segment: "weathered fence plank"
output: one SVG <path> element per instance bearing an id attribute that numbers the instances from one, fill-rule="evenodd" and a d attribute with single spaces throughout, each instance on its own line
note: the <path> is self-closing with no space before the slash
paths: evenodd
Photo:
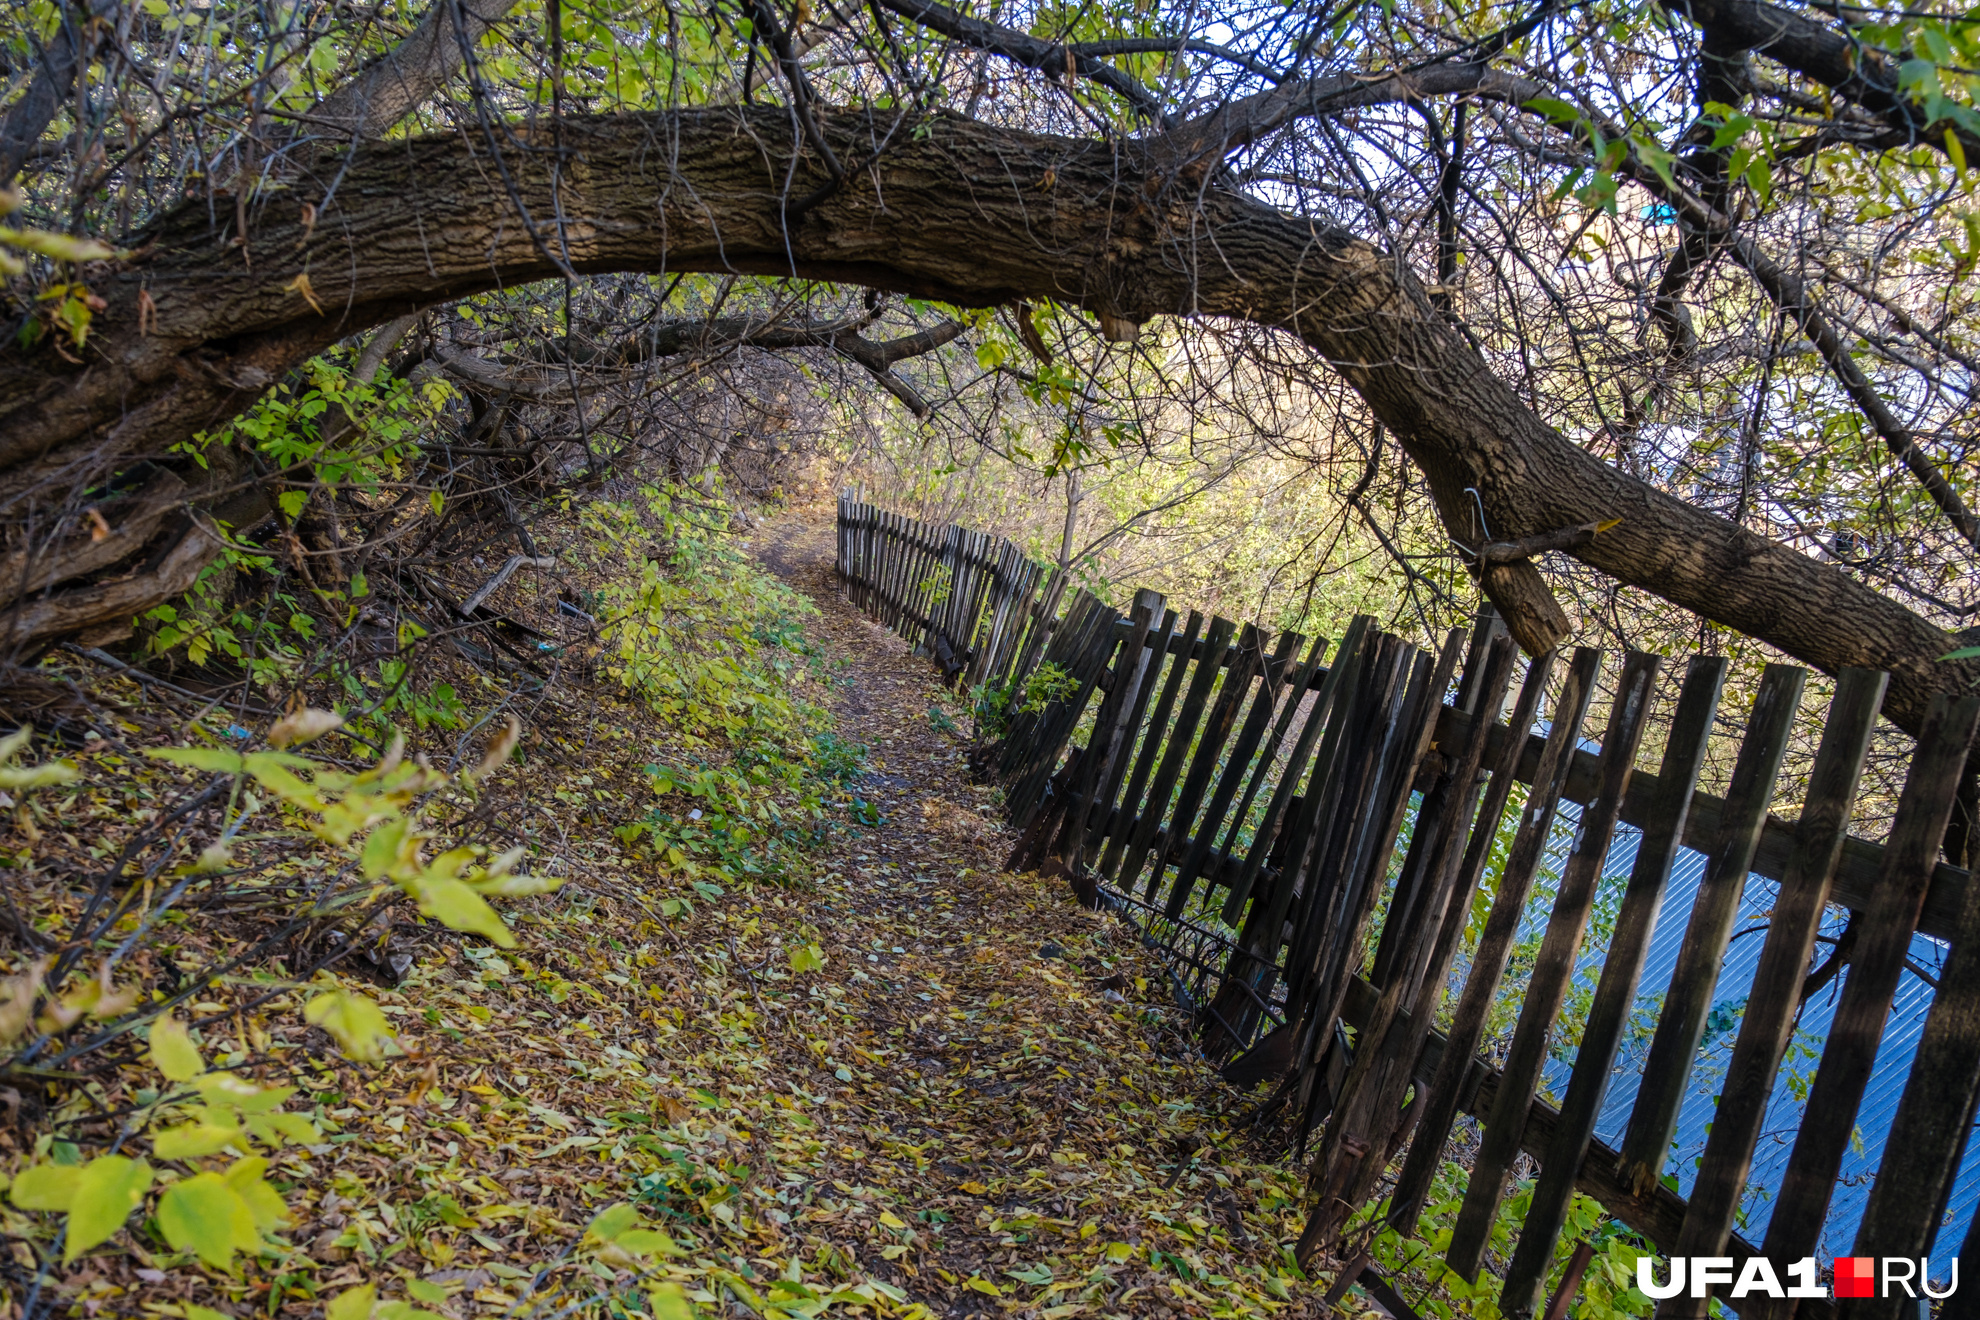
<path id="1" fill-rule="evenodd" d="M 1660 658 L 1639 651 L 1627 655 L 1602 743 L 1600 786 L 1595 801 L 1583 810 L 1540 947 L 1530 973 L 1502 1074 L 1504 1081 L 1488 1119 L 1446 1260 L 1460 1276 L 1474 1280 L 1503 1194 L 1503 1184 L 1520 1144 L 1534 1090 L 1539 1082 L 1557 1017 L 1563 1007 L 1595 900 L 1602 867 L 1650 710 Z"/>
<path id="2" fill-rule="evenodd" d="M 1174 837 L 1159 838 L 1169 814 L 1176 783 L 1194 746 L 1196 734 L 1221 667 L 1218 661 L 1238 625 L 1219 616 L 1213 617 L 1200 656 L 1196 661 L 1173 728 L 1166 733 L 1166 750 L 1149 789 L 1148 798 L 1127 849 L 1117 881 L 1120 888 L 1131 893 L 1152 851 L 1154 860 L 1144 893 L 1151 898 L 1166 869 L 1168 845 Z"/>
<path id="3" fill-rule="evenodd" d="M 1622 1146 L 1623 1176 L 1641 1191 L 1657 1181 L 1663 1172 L 1682 1099 L 1687 1090 L 1727 946 L 1806 679 L 1806 671 L 1793 666 L 1769 665 L 1762 677 L 1720 820 L 1717 841 L 1697 894 L 1644 1069 L 1644 1083 L 1636 1098 Z"/>
<path id="4" fill-rule="evenodd" d="M 1707 1155 L 1692 1189 L 1679 1243 L 1697 1255 L 1715 1255 L 1732 1230 L 1778 1070 L 1800 1008 L 1807 971 L 1887 682 L 1882 672 L 1854 669 L 1843 672 L 1828 714 L 1803 807 L 1797 849 L 1774 903 L 1769 927 L 1707 1141 Z M 1708 1299 L 1672 1299 L 1671 1315 L 1706 1315 Z"/>
<path id="5" fill-rule="evenodd" d="M 1919 1257 L 1932 1248 L 1980 1094 L 1980 889 L 1938 854 L 1980 698 L 1941 705 L 1914 757 L 1888 846 L 1846 835 L 1884 675 L 1841 674 L 1798 821 L 1768 814 L 1806 673 L 1769 665 L 1747 720 L 1727 797 L 1696 791 L 1727 666 L 1716 657 L 1691 660 L 1656 774 L 1633 768 L 1654 690 L 1655 659 L 1629 655 L 1599 747 L 1578 746 L 1601 654 L 1576 651 L 1546 733 L 1534 732 L 1555 657 L 1531 662 L 1508 726 L 1498 722 L 1517 665 L 1511 644 L 1488 611 L 1468 641 L 1455 631 L 1435 658 L 1357 617 L 1327 665 L 1324 638 L 1298 662 L 1299 638 L 1220 618 L 1173 610 L 1142 592 L 1125 620 L 1061 568 L 1033 561 L 1005 538 L 884 510 L 841 496 L 834 551 L 844 597 L 934 658 L 946 681 L 979 688 L 977 770 L 996 776 L 1021 839 L 1012 862 L 1064 873 L 1083 900 L 1110 903 L 1179 959 L 1206 1053 L 1240 1084 L 1278 1083 L 1260 1115 L 1291 1107 L 1294 1148 L 1325 1122 L 1310 1180 L 1317 1203 L 1298 1248 L 1304 1262 L 1369 1201 L 1412 1133 L 1386 1220 L 1411 1234 L 1458 1112 L 1485 1120 L 1447 1260 L 1461 1276 L 1475 1273 L 1515 1155 L 1541 1161 L 1499 1306 L 1512 1318 L 1538 1309 L 1571 1195 L 1584 1190 L 1661 1251 L 1750 1259 L 1756 1248 L 1730 1231 L 1824 911 L 1851 906 L 1857 946 L 1768 1230 L 1767 1254 L 1795 1259 L 1812 1251 L 1915 932 L 1953 941 L 1856 1240 L 1859 1255 Z M 1755 873 L 1781 883 L 1689 1204 L 1659 1181 L 1743 892 Z M 1596 1140 L 1595 1128 L 1680 846 L 1707 857 L 1620 1150 Z M 1534 1095 L 1578 965 L 1606 853 L 1620 823 L 1643 830 L 1558 1113 Z M 1562 800 L 1583 808 L 1500 1069 L 1476 1054 L 1518 931 L 1531 928 L 1532 885 Z M 1451 968 L 1502 827 L 1514 830 L 1471 965 L 1456 987 Z M 1850 1301 L 1851 1318 L 1897 1320 L 1894 1303 Z M 1516 827 L 1501 822 L 1518 782 L 1530 784 Z M 1700 1317 L 1704 1302 L 1666 1301 L 1659 1315 Z M 1801 1315 L 1828 1320 L 1835 1307 L 1802 1298 Z M 1431 1026 L 1454 993 L 1450 1039 Z M 1954 1298 L 1942 1320 L 1980 1311 Z M 1980 1256 L 1980 1220 L 1964 1236 Z"/>
<path id="6" fill-rule="evenodd" d="M 1657 795 L 1643 831 L 1618 913 L 1552 1140 L 1548 1145 L 1501 1293 L 1501 1309 L 1510 1316 L 1526 1316 L 1539 1306 L 1556 1242 L 1566 1220 L 1578 1173 L 1591 1145 L 1615 1058 L 1628 1022 L 1697 780 L 1703 767 L 1727 669 L 1724 657 L 1698 657 L 1689 662 L 1660 766 Z"/>
<path id="7" fill-rule="evenodd" d="M 1450 1044 L 1429 1091 L 1392 1204 L 1412 1225 L 1429 1190 L 1457 1111 L 1460 1091 L 1483 1034 L 1485 1022 L 1498 991 L 1535 872 L 1543 854 L 1559 800 L 1560 785 L 1591 698 L 1602 657 L 1597 649 L 1579 648 L 1569 665 L 1534 783 L 1520 816 L 1520 822 L 1448 1033 Z"/>
<path id="8" fill-rule="evenodd" d="M 1959 775 L 1980 719 L 1980 697 L 1970 696 L 1929 709 L 1886 850 L 1884 873 L 1864 920 L 1762 1248 L 1793 1260 L 1813 1253 L 1835 1181 L 1879 1047 L 1893 997 L 1905 965 L 1931 873 L 1958 788 Z"/>

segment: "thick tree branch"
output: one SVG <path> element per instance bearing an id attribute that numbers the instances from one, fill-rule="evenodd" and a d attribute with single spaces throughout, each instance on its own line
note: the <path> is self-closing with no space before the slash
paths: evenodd
<path id="1" fill-rule="evenodd" d="M 1478 555 L 1478 563 L 1484 566 L 1513 563 L 1545 552 L 1577 549 L 1585 545 L 1606 528 L 1602 521 L 1592 521 L 1578 525 L 1535 534 L 1510 541 L 1493 541 L 1482 547 Z"/>
<path id="2" fill-rule="evenodd" d="M 931 408 L 912 387 L 893 374 L 892 368 L 903 360 L 935 351 L 961 335 L 964 325 L 951 319 L 914 334 L 884 341 L 868 340 L 858 333 L 868 320 L 769 322 L 759 318 L 731 317 L 708 320 L 655 323 L 621 345 L 572 357 L 574 362 L 615 364 L 628 367 L 693 352 L 715 355 L 743 346 L 765 350 L 831 349 L 860 365 L 919 417 L 927 416 Z M 568 402 L 574 397 L 571 372 L 535 364 L 496 362 L 448 345 L 435 345 L 434 355 L 449 372 L 489 395 L 509 395 L 537 402 Z M 645 373 L 621 370 L 603 379 L 580 379 L 576 388 L 630 384 Z"/>
<path id="3" fill-rule="evenodd" d="M 300 118 L 303 131 L 345 141 L 379 136 L 444 87 L 462 69 L 462 29 L 470 46 L 506 17 L 518 0 L 435 0 L 417 27 L 392 49 L 363 68 L 345 84 L 320 101 Z"/>
<path id="4" fill-rule="evenodd" d="M 66 592 L 23 600 L 0 618 L 0 643 L 23 647 L 51 638 L 84 630 L 126 623 L 139 612 L 192 590 L 204 568 L 216 558 L 223 547 L 220 535 L 201 522 L 194 521 L 154 566 L 133 575 Z"/>
<path id="5" fill-rule="evenodd" d="M 1927 123 L 1918 104 L 1900 90 L 1898 67 L 1902 56 L 1873 47 L 1804 15 L 1760 0 L 1664 0 L 1667 9 L 1700 27 L 1728 45 L 1757 52 L 1826 87 L 1845 100 L 1863 108 L 1895 136 L 1895 143 L 1919 143 L 1946 152 L 1945 133 L 1956 132 L 1969 159 L 1980 158 L 1980 138 L 1945 122 Z"/>
<path id="6" fill-rule="evenodd" d="M 1551 92 L 1541 84 L 1501 72 L 1485 63 L 1447 63 L 1411 72 L 1379 75 L 1337 74 L 1291 82 L 1226 104 L 1174 127 L 1152 141 L 1151 148 L 1174 171 L 1200 170 L 1233 150 L 1240 149 L 1299 119 L 1336 115 L 1355 109 L 1461 95 L 1501 101 L 1516 107 Z"/>
<path id="7" fill-rule="evenodd" d="M 1890 717 L 1916 729 L 1934 693 L 1965 689 L 1976 666 L 1940 663 L 1949 635 L 1841 571 L 1691 506 L 1598 460 L 1542 422 L 1434 307 L 1400 262 L 1349 233 L 1215 186 L 1172 204 L 1136 144 L 1034 135 L 935 114 L 900 131 L 891 150 L 787 230 L 777 200 L 788 186 L 814 189 L 829 178 L 780 107 L 728 108 L 563 120 L 561 166 L 548 151 L 521 151 L 506 163 L 521 203 L 548 215 L 554 191 L 564 210 L 570 262 L 579 270 L 755 273 L 854 284 L 983 308 L 1043 297 L 1136 324 L 1162 314 L 1242 319 L 1295 334 L 1342 373 L 1422 470 L 1447 528 L 1472 543 L 1474 490 L 1497 540 L 1598 520 L 1623 520 L 1571 553 L 1595 568 L 1829 670 L 1855 665 L 1891 670 Z M 146 254 L 131 267 L 91 277 L 110 302 L 94 323 L 88 364 L 73 367 L 48 350 L 0 349 L 0 488 L 17 493 L 51 474 L 167 448 L 236 413 L 283 373 L 332 342 L 418 308 L 560 273 L 516 214 L 483 146 L 465 137 L 412 138 L 350 161 L 345 186 L 313 227 L 274 200 L 249 238 L 251 265 L 209 223 L 204 202 L 167 214 L 144 237 Z M 890 128 L 894 113 L 833 112 L 824 127 L 844 154 Z M 141 288 L 157 306 L 154 332 L 139 325 Z M 311 271 L 316 306 L 295 290 L 296 272 Z M 525 146 L 550 130 L 516 127 Z"/>
<path id="8" fill-rule="evenodd" d="M 159 471 L 133 496 L 93 510 L 96 516 L 87 526 L 51 544 L 25 547 L 0 556 L 0 605 L 108 567 L 141 549 L 156 533 L 167 514 L 184 500 L 185 483 L 170 471 Z"/>
<path id="9" fill-rule="evenodd" d="M 68 99 L 78 70 L 96 45 L 104 25 L 118 12 L 118 0 L 91 0 L 82 15 L 66 8 L 61 9 L 61 22 L 43 50 L 40 61 L 26 91 L 0 121 L 0 188 L 8 185 L 18 173 Z"/>

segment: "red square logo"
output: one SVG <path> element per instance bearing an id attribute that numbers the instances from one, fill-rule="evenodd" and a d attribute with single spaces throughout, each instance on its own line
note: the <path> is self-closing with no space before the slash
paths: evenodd
<path id="1" fill-rule="evenodd" d="M 1834 1294 L 1837 1299 L 1854 1298 L 1872 1298 L 1875 1294 L 1875 1258 L 1862 1257 L 1834 1258 Z"/>

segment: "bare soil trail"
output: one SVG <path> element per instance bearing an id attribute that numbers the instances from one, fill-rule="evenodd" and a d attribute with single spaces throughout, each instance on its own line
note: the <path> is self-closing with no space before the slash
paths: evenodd
<path id="1" fill-rule="evenodd" d="M 965 778 L 966 712 L 937 686 L 935 668 L 836 594 L 830 523 L 797 513 L 759 531 L 759 559 L 819 607 L 811 636 L 840 669 L 842 687 L 835 700 L 840 736 L 868 746 L 868 775 L 860 790 L 879 822 L 838 844 L 812 901 L 828 958 L 820 994 L 788 1024 L 838 1068 L 816 1085 L 836 1129 L 863 1135 L 832 1144 L 800 1227 L 809 1240 L 857 1254 L 939 1315 L 1012 1312 L 1050 1317 L 1305 1314 L 1318 1296 L 1292 1272 L 1282 1245 L 1298 1233 L 1297 1178 L 1283 1160 L 1257 1161 L 1228 1126 L 1243 1102 L 1196 1057 L 1158 969 L 1127 924 L 1077 907 L 1062 882 L 1003 873 L 1009 843 L 990 790 Z"/>
<path id="2" fill-rule="evenodd" d="M 503 903 L 512 949 L 403 913 L 377 944 L 406 956 L 362 990 L 391 1022 L 392 1050 L 374 1063 L 347 1058 L 303 1018 L 303 1003 L 323 986 L 231 977 L 191 1006 L 208 1058 L 255 1080 L 298 1088 L 289 1103 L 318 1137 L 271 1153 L 287 1206 L 281 1229 L 233 1269 L 207 1268 L 141 1224 L 70 1265 L 37 1267 L 23 1240 L 53 1228 L 0 1204 L 18 1272 L 64 1315 L 320 1319 L 334 1299 L 373 1286 L 387 1305 L 449 1320 L 837 1316 L 1203 1317 L 1312 1314 L 1319 1300 L 1286 1251 L 1302 1223 L 1298 1172 L 1274 1150 L 1247 1151 L 1234 1117 L 1248 1102 L 1203 1067 L 1160 969 L 1128 925 L 1076 906 L 1062 882 L 1003 873 L 1009 844 L 992 791 L 967 782 L 962 708 L 936 686 L 934 667 L 839 599 L 831 576 L 830 512 L 800 511 L 754 529 L 752 553 L 817 605 L 800 623 L 822 661 L 771 646 L 807 699 L 835 708 L 838 738 L 868 749 L 855 779 L 825 794 L 819 839 L 779 868 L 718 870 L 642 841 L 642 821 L 702 814 L 672 789 L 656 799 L 654 760 L 688 765 L 703 749 L 600 671 L 613 657 L 573 639 L 565 677 L 528 706 L 525 752 L 486 786 L 509 838 L 535 840 L 563 886 Z M 100 817 L 144 757 L 81 753 Z M 554 629 L 558 596 L 532 582 L 507 586 L 504 608 Z M 83 1095 L 57 1120 L 103 1144 L 116 1137 Z M 158 1077 L 139 1056 L 107 1078 L 129 1096 Z M 214 961 L 221 952 L 190 927 L 174 957 Z M 83 847 L 50 818 L 48 853 Z M 0 1123 L 0 1156 L 24 1162 L 13 1128 Z M 0 1292 L 0 1320 L 21 1314 Z"/>

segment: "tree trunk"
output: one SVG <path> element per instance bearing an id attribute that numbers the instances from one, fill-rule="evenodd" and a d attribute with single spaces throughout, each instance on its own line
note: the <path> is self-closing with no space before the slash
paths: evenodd
<path id="1" fill-rule="evenodd" d="M 1540 420 L 1443 318 L 1406 268 L 1349 232 L 1143 169 L 1134 145 L 1034 135 L 942 115 L 907 124 L 884 112 L 832 112 L 823 125 L 847 178 L 785 227 L 785 204 L 831 184 L 781 108 L 729 108 L 565 120 L 563 185 L 554 197 L 548 129 L 514 128 L 523 145 L 498 168 L 472 134 L 365 144 L 326 211 L 306 228 L 302 195 L 277 192 L 256 201 L 246 255 L 202 200 L 162 217 L 127 268 L 91 280 L 111 304 L 96 320 L 85 367 L 70 366 L 49 349 L 0 355 L 0 491 L 14 512 L 227 420 L 295 365 L 336 340 L 427 305 L 556 274 L 558 257 L 578 271 L 729 272 L 853 283 L 972 307 L 1050 297 L 1119 322 L 1172 314 L 1241 318 L 1295 333 L 1346 376 L 1426 475 L 1447 528 L 1468 539 L 1476 489 L 1494 538 L 1511 540 L 1593 521 L 1621 521 L 1570 553 L 1617 579 L 1767 642 L 1826 671 L 1857 665 L 1891 670 L 1890 718 L 1915 732 L 1933 693 L 1967 687 L 1980 668 L 1937 661 L 1954 644 L 1942 630 L 1834 568 L 1692 507 L 1595 459 Z M 139 289 L 156 301 L 156 331 L 139 332 Z M 320 314 L 295 282 L 306 273 Z"/>

